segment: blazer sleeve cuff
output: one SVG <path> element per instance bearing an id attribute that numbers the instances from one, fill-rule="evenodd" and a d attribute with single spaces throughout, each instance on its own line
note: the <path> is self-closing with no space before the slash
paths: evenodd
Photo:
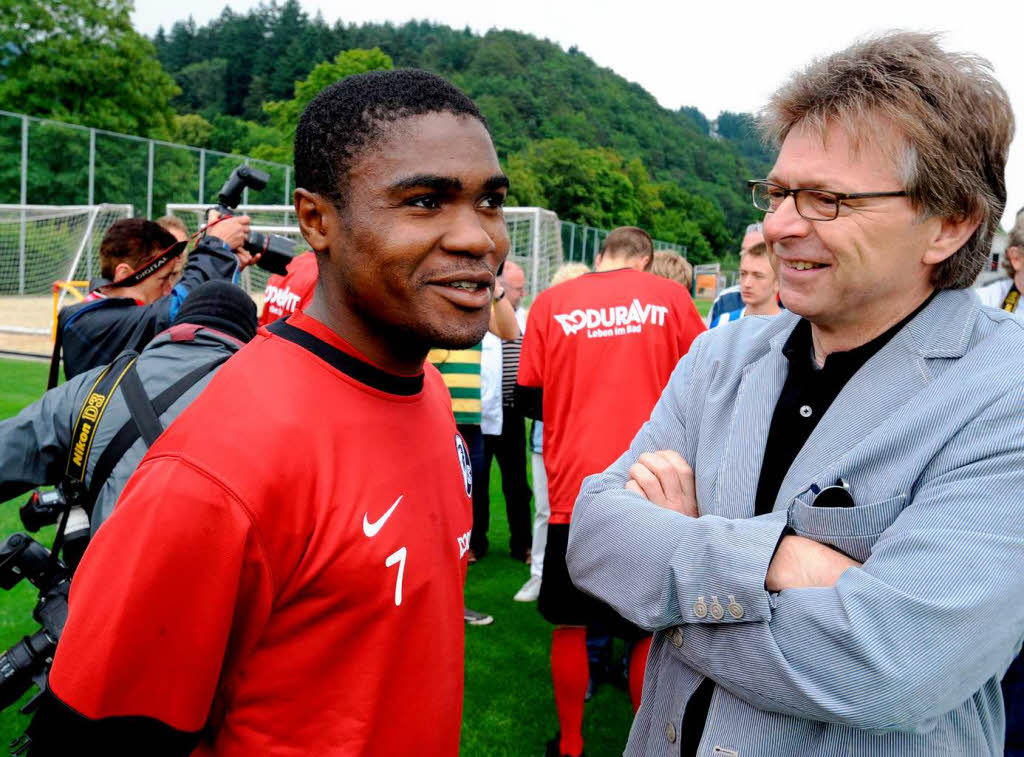
<path id="1" fill-rule="evenodd" d="M 765 587 L 766 573 L 787 526 L 788 513 L 784 510 L 752 518 L 732 521 L 711 516 L 703 517 L 718 520 L 717 524 L 707 524 L 719 534 L 708 542 L 708 553 L 702 563 L 703 570 L 696 576 L 676 576 L 680 614 L 684 623 L 713 625 L 765 621 L 770 620 L 774 602 Z M 680 560 L 681 564 L 692 563 L 688 560 Z"/>

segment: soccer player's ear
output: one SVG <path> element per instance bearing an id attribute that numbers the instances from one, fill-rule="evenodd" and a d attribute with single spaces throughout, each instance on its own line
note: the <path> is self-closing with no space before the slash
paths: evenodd
<path id="1" fill-rule="evenodd" d="M 332 229 L 332 223 L 337 223 L 337 213 L 333 203 L 328 199 L 320 195 L 298 187 L 293 196 L 297 220 L 303 236 L 315 252 L 328 251 Z"/>

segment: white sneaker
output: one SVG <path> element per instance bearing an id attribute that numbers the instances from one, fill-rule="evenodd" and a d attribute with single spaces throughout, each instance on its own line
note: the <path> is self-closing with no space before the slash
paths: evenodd
<path id="1" fill-rule="evenodd" d="M 529 602 L 536 601 L 539 595 L 542 579 L 538 576 L 532 575 L 514 596 L 514 601 L 525 602 Z"/>

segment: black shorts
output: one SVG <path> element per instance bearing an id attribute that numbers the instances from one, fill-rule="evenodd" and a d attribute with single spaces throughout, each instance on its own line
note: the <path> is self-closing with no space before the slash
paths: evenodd
<path id="1" fill-rule="evenodd" d="M 545 550 L 542 580 L 538 602 L 538 610 L 547 621 L 555 625 L 584 626 L 600 625 L 611 635 L 631 642 L 651 634 L 620 617 L 612 608 L 578 589 L 572 582 L 568 572 L 566 558 L 569 530 L 569 524 L 549 524 Z"/>

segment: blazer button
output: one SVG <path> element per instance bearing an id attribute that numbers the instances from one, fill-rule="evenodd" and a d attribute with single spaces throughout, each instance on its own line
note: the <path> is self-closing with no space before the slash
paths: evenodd
<path id="1" fill-rule="evenodd" d="M 744 611 L 741 605 L 735 601 L 735 597 L 733 595 L 729 595 L 729 601 L 728 609 L 731 617 L 737 620 L 741 619 L 744 615 Z"/>
<path id="2" fill-rule="evenodd" d="M 724 610 L 716 597 L 712 595 L 712 603 L 710 607 L 710 616 L 716 621 L 720 621 L 724 616 Z"/>
<path id="3" fill-rule="evenodd" d="M 695 615 L 700 619 L 704 619 L 708 613 L 708 609 L 703 596 L 699 596 L 693 608 Z"/>
<path id="4" fill-rule="evenodd" d="M 676 740 L 677 736 L 676 728 L 672 722 L 667 722 L 665 730 L 666 737 L 669 742 L 673 744 Z"/>
<path id="5" fill-rule="evenodd" d="M 670 640 L 673 645 L 677 648 L 681 648 L 683 641 L 683 633 L 680 627 L 676 626 L 670 633 Z"/>

